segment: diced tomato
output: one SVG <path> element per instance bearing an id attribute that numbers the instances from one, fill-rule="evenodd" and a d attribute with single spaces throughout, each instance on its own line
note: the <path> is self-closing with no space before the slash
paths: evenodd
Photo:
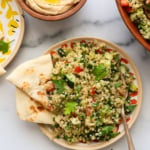
<path id="1" fill-rule="evenodd" d="M 103 54 L 103 52 L 98 49 L 94 51 L 99 54 Z"/>
<path id="2" fill-rule="evenodd" d="M 96 102 L 96 99 L 93 99 L 92 102 Z"/>
<path id="3" fill-rule="evenodd" d="M 128 60 L 124 58 L 120 58 L 122 59 L 120 60 L 126 64 L 128 64 Z"/>
<path id="4" fill-rule="evenodd" d="M 104 50 L 107 51 L 109 52 L 114 50 L 108 48 Z"/>
<path id="5" fill-rule="evenodd" d="M 132 119 L 129 117 L 127 119 L 126 117 L 126 122 L 128 122 Z"/>
<path id="6" fill-rule="evenodd" d="M 132 105 L 136 105 L 137 104 L 137 100 L 135 99 L 131 99 L 130 102 Z"/>
<path id="7" fill-rule="evenodd" d="M 86 115 L 89 116 L 92 114 L 93 110 L 93 108 L 89 106 L 89 107 L 86 108 Z"/>
<path id="8" fill-rule="evenodd" d="M 131 13 L 133 12 L 133 8 L 131 7 L 125 7 L 126 12 Z"/>
<path id="9" fill-rule="evenodd" d="M 121 0 L 120 3 L 121 1 L 121 6 L 125 7 L 129 6 L 129 4 L 128 0 Z"/>
<path id="10" fill-rule="evenodd" d="M 79 66 L 76 66 L 74 69 L 75 74 L 76 73 L 79 73 L 85 70 Z"/>
<path id="11" fill-rule="evenodd" d="M 50 83 L 48 88 L 46 90 L 47 92 L 51 92 L 55 89 L 55 85 L 52 83 Z"/>
<path id="12" fill-rule="evenodd" d="M 71 42 L 70 47 L 73 49 L 75 45 L 75 42 Z"/>
<path id="13" fill-rule="evenodd" d="M 96 91 L 96 87 L 93 87 L 90 92 L 91 95 L 95 95 Z"/>
<path id="14" fill-rule="evenodd" d="M 134 76 L 134 73 L 130 72 L 129 74 L 133 76 Z"/>
<path id="15" fill-rule="evenodd" d="M 86 43 L 86 41 L 85 40 L 81 40 L 80 43 Z"/>
<path id="16" fill-rule="evenodd" d="M 69 63 L 71 62 L 67 60 L 66 59 L 65 64 Z"/>
<path id="17" fill-rule="evenodd" d="M 64 44 L 60 47 L 63 48 L 67 48 L 69 46 L 66 44 Z"/>
<path id="18" fill-rule="evenodd" d="M 128 95 L 131 97 L 133 97 L 138 95 L 138 91 L 134 92 L 133 92 Z"/>
<path id="19" fill-rule="evenodd" d="M 73 118 L 74 117 L 77 117 L 77 114 L 76 113 L 72 113 Z"/>
<path id="20" fill-rule="evenodd" d="M 52 56 L 55 54 L 56 54 L 56 52 L 52 50 L 50 52 L 51 57 Z"/>

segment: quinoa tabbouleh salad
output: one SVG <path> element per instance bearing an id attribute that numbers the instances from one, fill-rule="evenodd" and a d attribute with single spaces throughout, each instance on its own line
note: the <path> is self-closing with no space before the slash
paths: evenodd
<path id="1" fill-rule="evenodd" d="M 139 31 L 144 38 L 145 39 L 149 41 L 150 41 L 150 0 L 121 0 L 121 4 L 125 9 L 126 7 L 126 11 L 129 13 L 131 21 L 136 25 Z"/>
<path id="2" fill-rule="evenodd" d="M 74 143 L 79 142 L 86 143 L 91 142 L 106 141 L 118 135 L 119 133 L 118 128 L 121 123 L 121 108 L 123 104 L 125 108 L 126 116 L 133 112 L 137 105 L 137 100 L 132 98 L 138 94 L 138 89 L 135 80 L 135 76 L 130 70 L 128 66 L 128 60 L 122 58 L 119 52 L 114 49 L 110 49 L 105 43 L 94 41 L 87 41 L 83 40 L 81 41 L 77 41 L 67 44 L 62 45 L 62 47 L 55 50 L 51 50 L 50 53 L 51 54 L 54 67 L 51 76 L 51 80 L 47 82 L 46 87 L 47 92 L 49 99 L 49 107 L 50 111 L 54 113 L 57 117 L 53 117 L 54 125 L 50 125 L 51 129 L 54 131 L 57 138 L 63 139 L 70 143 Z M 124 76 L 127 87 L 125 87 L 121 78 L 121 71 Z M 129 94 L 125 102 L 124 100 L 124 96 L 127 90 Z"/>

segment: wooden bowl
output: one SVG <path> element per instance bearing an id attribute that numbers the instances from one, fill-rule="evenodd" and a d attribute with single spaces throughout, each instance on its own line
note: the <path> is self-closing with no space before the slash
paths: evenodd
<path id="1" fill-rule="evenodd" d="M 125 9 L 121 6 L 121 4 L 120 0 L 116 0 L 117 7 L 124 22 L 130 31 L 139 42 L 149 51 L 150 51 L 150 42 L 149 42 L 143 38 L 141 34 L 139 32 L 137 28 L 134 24 L 130 19 L 128 14 Z"/>
<path id="2" fill-rule="evenodd" d="M 112 43 L 99 38 L 91 37 L 78 37 L 70 39 L 54 44 L 56 45 L 52 45 L 44 54 L 49 54 L 51 50 L 56 50 L 64 45 L 64 44 L 69 46 L 71 43 L 76 42 L 80 42 L 84 40 L 84 41 L 89 42 L 94 42 L 95 40 L 100 43 L 106 43 L 106 44 L 110 49 L 114 49 L 119 52 L 122 57 L 122 58 L 126 58 L 128 61 L 128 66 L 131 70 L 135 76 L 139 91 L 138 90 L 138 95 L 135 97 L 134 98 L 138 100 L 138 104 L 136 108 L 132 114 L 130 116 L 131 119 L 130 120 L 128 123 L 128 127 L 131 128 L 135 122 L 139 114 L 142 103 L 142 84 L 140 75 L 137 68 L 131 58 L 120 48 L 116 45 Z M 52 141 L 66 148 L 75 150 L 95 150 L 104 148 L 112 144 L 117 141 L 122 137 L 123 137 L 125 133 L 124 130 L 123 125 L 122 123 L 119 127 L 120 134 L 117 136 L 108 141 L 102 142 L 95 142 L 87 144 L 81 143 L 69 144 L 65 141 L 61 139 L 57 139 L 55 136 L 54 132 L 50 129 L 48 125 L 40 124 L 39 125 L 39 126 L 42 132 Z"/>
<path id="3" fill-rule="evenodd" d="M 42 20 L 51 21 L 61 20 L 67 18 L 71 16 L 81 9 L 85 3 L 87 1 L 85 0 L 79 0 L 81 1 L 72 8 L 65 12 L 65 13 L 53 16 L 51 15 L 44 15 L 37 12 L 32 9 L 26 4 L 24 0 L 17 0 L 19 4 L 22 8 L 24 10 L 29 14 L 34 17 Z"/>

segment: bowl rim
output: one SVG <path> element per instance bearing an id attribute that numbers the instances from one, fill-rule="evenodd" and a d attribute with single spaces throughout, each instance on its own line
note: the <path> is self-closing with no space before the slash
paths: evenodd
<path id="1" fill-rule="evenodd" d="M 146 50 L 150 51 L 150 43 L 147 42 L 140 33 L 137 28 L 130 19 L 127 13 L 123 7 L 121 5 L 121 1 L 120 0 L 116 0 L 116 4 L 118 9 L 120 13 L 120 15 L 122 18 L 127 27 L 133 35 L 139 42 L 139 44 L 140 42 L 142 46 L 143 44 L 143 46 Z"/>
<path id="2" fill-rule="evenodd" d="M 81 1 L 77 4 L 75 6 L 64 13 L 62 14 L 51 16 L 53 15 L 44 15 L 35 11 L 27 5 L 24 1 L 25 0 L 17 0 L 19 5 L 20 5 L 23 10 L 24 10 L 29 14 L 34 17 L 42 20 L 51 21 L 55 21 L 64 19 L 69 17 L 73 15 L 77 12 L 83 7 L 87 0 L 79 0 Z"/>
<path id="3" fill-rule="evenodd" d="M 139 72 L 135 64 L 129 55 L 121 48 L 115 44 L 113 43 L 100 38 L 94 37 L 73 37 L 75 38 L 70 38 L 66 40 L 59 42 L 56 43 L 49 47 L 44 53 L 45 54 L 49 54 L 50 50 L 53 50 L 62 45 L 66 43 L 69 43 L 74 41 L 87 40 L 92 40 L 106 43 L 107 44 L 111 47 L 115 49 L 128 60 L 131 67 L 133 69 L 136 76 L 137 81 L 139 90 L 138 93 L 138 104 L 134 112 L 133 113 L 133 117 L 128 124 L 129 128 L 131 128 L 137 119 L 139 115 L 141 109 L 142 103 L 143 92 L 142 83 L 141 77 Z M 63 147 L 71 149 L 75 149 L 82 150 L 85 148 L 88 150 L 94 150 L 101 149 L 107 147 L 116 142 L 124 136 L 125 134 L 124 130 L 117 136 L 109 141 L 104 142 L 101 146 L 101 144 L 94 144 L 92 148 L 89 143 L 85 146 L 83 146 L 79 147 L 78 145 L 74 144 L 68 144 L 64 141 L 59 139 L 56 139 L 53 134 L 45 125 L 41 124 L 39 124 L 39 126 L 42 132 L 52 141 Z"/>
<path id="4" fill-rule="evenodd" d="M 20 25 L 19 29 L 20 27 L 20 32 L 18 37 L 19 37 L 17 42 L 14 48 L 13 47 L 13 51 L 12 54 L 8 57 L 10 58 L 6 59 L 6 61 L 2 64 L 0 65 L 5 68 L 13 61 L 13 60 L 19 51 L 21 47 L 21 45 L 23 41 L 25 29 L 25 21 L 23 15 L 23 10 L 22 9 L 18 4 L 16 0 L 14 0 L 14 4 L 15 3 L 18 10 L 18 14 L 19 12 L 18 16 L 20 17 Z"/>

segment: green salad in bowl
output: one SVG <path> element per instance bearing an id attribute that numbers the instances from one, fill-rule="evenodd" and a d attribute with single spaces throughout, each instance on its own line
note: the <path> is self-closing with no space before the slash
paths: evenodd
<path id="1" fill-rule="evenodd" d="M 53 117 L 54 125 L 49 126 L 55 134 L 55 138 L 63 139 L 70 143 L 87 143 L 92 142 L 107 141 L 116 136 L 120 134 L 119 127 L 121 123 L 121 108 L 123 104 L 125 108 L 126 116 L 133 112 L 137 105 L 137 100 L 132 98 L 138 95 L 138 86 L 135 80 L 135 76 L 132 71 L 128 65 L 128 60 L 119 54 L 121 53 L 115 49 L 111 48 L 104 42 L 95 41 L 87 40 L 80 40 L 78 41 L 74 41 L 68 44 L 62 44 L 59 48 L 50 51 L 54 67 L 51 74 L 50 79 L 47 83 L 46 88 L 49 100 L 49 108 L 52 113 L 56 114 L 57 117 Z M 125 87 L 121 78 L 121 73 L 124 74 L 125 80 L 127 87 Z M 128 98 L 124 102 L 124 96 L 128 89 Z"/>

